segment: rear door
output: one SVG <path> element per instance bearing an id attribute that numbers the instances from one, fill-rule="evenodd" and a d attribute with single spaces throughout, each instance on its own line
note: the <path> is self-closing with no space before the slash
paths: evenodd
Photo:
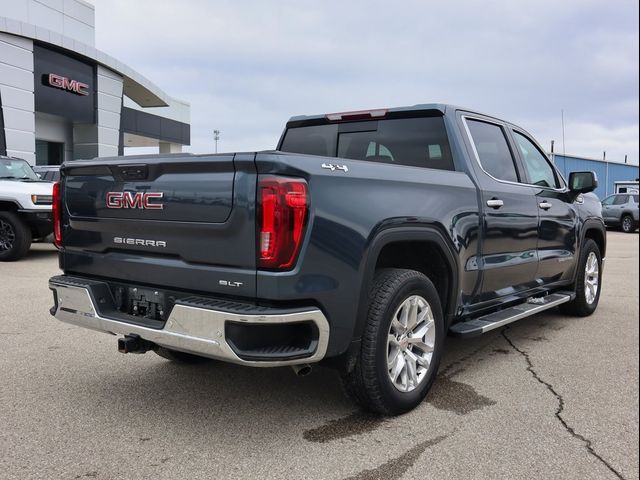
<path id="1" fill-rule="evenodd" d="M 538 224 L 538 212 L 534 188 L 522 183 L 513 150 L 504 125 L 493 120 L 482 117 L 462 115 L 461 120 L 467 134 L 471 156 L 475 158 L 472 164 L 480 185 L 483 225 L 481 255 L 476 263 L 482 274 L 481 292 L 474 303 L 484 303 L 531 288 L 534 284 L 538 261 L 536 252 Z"/>
<path id="2" fill-rule="evenodd" d="M 123 281 L 160 285 L 168 288 L 251 296 L 255 295 L 256 250 L 255 229 L 255 172 L 254 155 L 197 155 L 181 155 L 136 157 L 74 162 L 64 167 L 63 195 L 65 204 L 64 248 L 62 257 L 65 271 Z"/>
<path id="3" fill-rule="evenodd" d="M 574 198 L 570 193 L 563 180 L 534 140 L 524 132 L 513 128 L 511 134 L 523 167 L 523 181 L 533 186 L 535 190 L 536 200 L 539 215 L 537 248 L 538 262 L 537 279 L 545 284 L 572 278 L 577 245 L 577 213 L 574 203 Z"/>

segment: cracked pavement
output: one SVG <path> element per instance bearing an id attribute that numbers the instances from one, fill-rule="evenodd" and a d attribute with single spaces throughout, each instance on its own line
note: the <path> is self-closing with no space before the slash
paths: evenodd
<path id="1" fill-rule="evenodd" d="M 472 340 L 449 338 L 439 377 L 424 404 L 402 417 L 382 419 L 360 413 L 342 394 L 335 372 L 318 368 L 308 377 L 297 379 L 289 369 L 251 369 L 212 362 L 193 366 L 178 366 L 153 355 L 118 355 L 115 338 L 57 322 L 47 314 L 52 301 L 45 281 L 58 270 L 55 253 L 49 245 L 36 245 L 25 261 L 0 265 L 0 351 L 0 479 L 53 478 L 158 478 L 325 478 L 329 479 L 532 478 L 638 479 L 638 247 L 638 235 L 611 232 L 599 310 L 590 318 L 568 318 L 552 310 Z"/>

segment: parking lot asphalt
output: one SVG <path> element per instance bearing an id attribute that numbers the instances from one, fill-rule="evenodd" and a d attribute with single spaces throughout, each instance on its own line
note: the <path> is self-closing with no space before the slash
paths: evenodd
<path id="1" fill-rule="evenodd" d="M 302 379 L 287 368 L 255 369 L 213 362 L 192 366 L 173 364 L 151 353 L 145 355 L 117 354 L 115 337 L 63 324 L 48 315 L 52 302 L 46 279 L 58 272 L 56 251 L 49 245 L 37 244 L 22 262 L 0 264 L 0 479 L 76 479 L 325 478 L 329 479 L 530 478 L 638 478 L 639 235 L 608 232 L 609 247 L 598 312 L 588 318 L 564 317 L 557 310 L 526 319 L 478 338 L 466 340 L 449 338 L 439 377 L 425 402 L 418 409 L 397 418 L 381 419 L 364 415 L 343 395 L 335 372 L 320 368 Z"/>

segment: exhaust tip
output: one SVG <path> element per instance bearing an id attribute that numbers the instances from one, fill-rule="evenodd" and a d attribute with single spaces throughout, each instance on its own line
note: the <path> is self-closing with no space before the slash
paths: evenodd
<path id="1" fill-rule="evenodd" d="M 309 375 L 312 371 L 312 366 L 308 364 L 304 364 L 300 365 L 293 365 L 292 368 L 294 372 L 297 376 L 304 377 Z"/>

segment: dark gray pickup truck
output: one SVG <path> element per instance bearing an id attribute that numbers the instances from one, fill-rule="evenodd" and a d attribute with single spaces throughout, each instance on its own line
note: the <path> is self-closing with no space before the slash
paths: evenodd
<path id="1" fill-rule="evenodd" d="M 61 321 L 118 335 L 118 350 L 126 354 L 153 351 L 170 360 L 197 361 L 204 357 L 256 367 L 292 366 L 301 375 L 319 363 L 339 368 L 347 390 L 366 410 L 393 415 L 412 409 L 424 398 L 436 375 L 447 335 L 474 336 L 559 305 L 569 314 L 585 316 L 594 312 L 599 300 L 606 242 L 600 202 L 592 193 L 598 183 L 593 172 L 573 172 L 566 183 L 537 143 L 522 128 L 487 115 L 447 105 L 430 105 L 297 117 L 289 121 L 276 151 L 206 155 L 174 154 L 76 161 L 65 164 L 54 192 L 55 239 L 63 275 L 49 279 L 55 303 L 50 312 Z"/>

